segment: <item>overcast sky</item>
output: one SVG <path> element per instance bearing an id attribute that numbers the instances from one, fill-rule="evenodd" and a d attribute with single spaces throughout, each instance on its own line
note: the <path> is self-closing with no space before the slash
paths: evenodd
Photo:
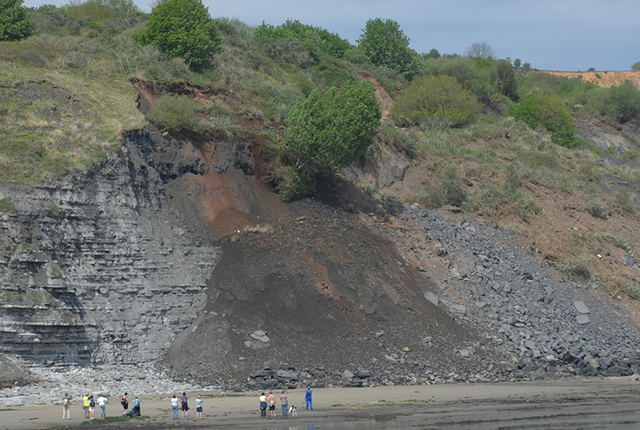
<path id="1" fill-rule="evenodd" d="M 466 48 L 475 42 L 489 42 L 498 58 L 518 58 L 535 68 L 547 70 L 585 71 L 591 67 L 601 70 L 629 70 L 632 64 L 640 60 L 640 0 L 403 0 L 368 1 L 364 0 L 235 0 L 231 1 L 203 0 L 212 17 L 236 18 L 254 27 L 263 22 L 278 26 L 288 18 L 299 20 L 303 23 L 324 28 L 335 33 L 355 44 L 367 20 L 371 18 L 394 19 L 410 39 L 410 47 L 420 53 L 436 49 L 442 54 L 464 54 Z M 43 4 L 66 5 L 69 0 L 25 0 L 24 5 L 36 7 Z M 150 12 L 153 0 L 133 0 L 143 11 Z"/>

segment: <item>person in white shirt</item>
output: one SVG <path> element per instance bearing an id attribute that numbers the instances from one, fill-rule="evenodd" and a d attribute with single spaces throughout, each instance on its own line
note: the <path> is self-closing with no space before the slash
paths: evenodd
<path id="1" fill-rule="evenodd" d="M 173 415 L 173 419 L 179 419 L 179 415 L 178 408 L 179 399 L 178 399 L 175 394 L 171 400 L 171 402 Z"/>
<path id="2" fill-rule="evenodd" d="M 98 399 L 97 403 L 98 403 L 100 410 L 101 418 L 106 418 L 106 404 L 108 400 L 104 395 L 101 395 Z"/>
<path id="3" fill-rule="evenodd" d="M 203 401 L 200 395 L 196 399 L 196 419 L 202 419 L 203 415 Z"/>

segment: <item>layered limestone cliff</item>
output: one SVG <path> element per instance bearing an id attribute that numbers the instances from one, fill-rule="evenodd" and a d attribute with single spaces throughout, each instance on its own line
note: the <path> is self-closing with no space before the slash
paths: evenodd
<path id="1" fill-rule="evenodd" d="M 146 363 L 156 360 L 169 346 L 175 337 L 195 319 L 206 295 L 206 284 L 218 257 L 218 251 L 213 247 L 201 244 L 168 207 L 163 184 L 177 176 L 204 170 L 190 143 L 170 140 L 146 130 L 126 134 L 123 149 L 109 155 L 106 161 L 86 173 L 56 179 L 39 186 L 0 184 L 0 201 L 5 202 L 0 217 L 0 344 L 3 353 L 16 355 L 30 362 L 49 365 L 85 365 L 91 363 Z"/>

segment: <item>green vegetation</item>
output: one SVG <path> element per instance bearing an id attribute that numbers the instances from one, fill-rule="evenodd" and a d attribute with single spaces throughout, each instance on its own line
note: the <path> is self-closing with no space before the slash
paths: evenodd
<path id="1" fill-rule="evenodd" d="M 639 61 L 635 63 L 631 66 L 631 70 L 634 71 L 640 71 L 640 61 Z"/>
<path id="2" fill-rule="evenodd" d="M 0 0 L 0 41 L 18 41 L 26 38 L 35 33 L 35 22 L 28 16 L 27 9 L 23 4 L 23 0 Z"/>
<path id="3" fill-rule="evenodd" d="M 8 199 L 6 198 L 2 198 L 4 199 L 0 199 L 0 212 L 5 213 L 11 214 L 15 214 L 16 213 L 16 209 L 12 202 Z"/>
<path id="4" fill-rule="evenodd" d="M 476 113 L 480 107 L 474 95 L 463 87 L 454 77 L 443 75 L 417 78 L 404 90 L 398 96 L 393 108 L 393 118 L 395 123 L 401 126 L 413 125 L 419 123 L 424 117 L 435 117 L 449 121 L 452 126 L 458 127 L 472 122 Z"/>
<path id="5" fill-rule="evenodd" d="M 198 118 L 204 114 L 204 107 L 191 99 L 185 95 L 178 95 L 168 94 L 160 97 L 147 115 L 147 119 L 162 131 L 179 132 L 183 131 L 188 132 L 202 133 L 206 131 L 206 127 Z"/>
<path id="6" fill-rule="evenodd" d="M 322 174 L 332 174 L 345 167 L 365 154 L 373 142 L 381 118 L 380 103 L 376 98 L 373 85 L 367 81 L 362 81 L 356 84 L 345 84 L 339 89 L 334 86 L 324 90 L 316 89 L 312 91 L 308 98 L 301 98 L 289 115 L 283 147 L 287 153 L 293 156 L 296 169 L 303 174 L 311 169 Z"/>
<path id="7" fill-rule="evenodd" d="M 350 47 L 349 42 L 338 35 L 322 28 L 303 24 L 296 20 L 288 20 L 283 24 L 276 27 L 263 23 L 255 30 L 254 35 L 257 40 L 274 40 L 281 39 L 296 40 L 304 44 L 308 43 L 318 47 L 325 53 L 341 59 Z"/>
<path id="8" fill-rule="evenodd" d="M 415 75 L 418 71 L 418 58 L 414 51 L 409 49 L 409 39 L 400 28 L 399 24 L 396 21 L 389 19 L 384 20 L 380 18 L 368 20 L 358 40 L 358 46 L 371 64 L 378 66 L 384 66 L 397 73 L 409 78 Z"/>
<path id="9" fill-rule="evenodd" d="M 148 121 L 165 133 L 183 133 L 193 139 L 243 139 L 249 134 L 265 141 L 263 178 L 280 199 L 291 200 L 313 194 L 317 174 L 332 174 L 367 153 L 378 156 L 391 147 L 408 158 L 417 187 L 402 193 L 367 182 L 356 185 L 379 200 L 417 201 L 432 209 L 451 204 L 482 215 L 501 228 L 531 238 L 527 225 L 554 221 L 542 206 L 552 194 L 566 196 L 576 217 L 596 224 L 620 237 L 620 231 L 601 224 L 640 214 L 640 175 L 635 167 L 640 158 L 636 148 L 619 155 L 614 148 L 605 148 L 573 137 L 573 120 L 601 122 L 620 128 L 640 122 L 640 94 L 630 83 L 608 88 L 534 71 L 528 62 L 498 58 L 488 44 L 472 44 L 465 56 L 442 54 L 435 48 L 420 55 L 409 48 L 409 38 L 394 20 L 379 18 L 366 21 L 356 47 L 329 30 L 290 19 L 277 26 L 264 23 L 255 29 L 235 19 L 219 18 L 212 21 L 200 0 L 161 0 L 150 15 L 140 12 L 131 0 L 74 0 L 60 8 L 49 5 L 27 10 L 38 33 L 18 41 L 0 41 L 0 181 L 37 184 L 57 175 L 86 170 L 120 147 L 124 132 L 144 127 Z M 547 256 L 570 277 L 587 277 L 608 286 L 615 283 L 597 274 L 601 268 L 590 255 L 619 245 L 601 235 L 575 234 L 562 236 L 572 248 L 565 254 Z M 379 125 L 380 112 L 372 85 L 358 81 L 374 81 L 377 91 L 390 95 L 392 121 Z M 146 119 L 137 109 L 134 83 L 150 93 L 150 107 Z M 631 297 L 635 293 L 622 274 L 618 289 Z M 16 213 L 11 202 L 0 199 L 0 213 Z M 52 204 L 48 209 L 49 216 L 59 216 L 63 210 Z M 183 26 L 187 11 L 196 15 Z M 57 268 L 50 269 L 53 277 L 63 276 Z M 628 238 L 627 245 L 635 247 L 634 239 Z"/>
<path id="10" fill-rule="evenodd" d="M 494 100 L 499 101 L 503 95 L 514 101 L 519 99 L 518 90 L 520 84 L 513 67 L 508 61 L 504 60 L 493 61 L 488 59 L 476 58 L 454 57 L 424 57 L 422 63 L 422 73 L 428 76 L 446 75 L 454 77 L 467 89 L 476 95 L 481 102 L 486 103 Z"/>
<path id="11" fill-rule="evenodd" d="M 580 115 L 587 114 L 602 118 L 613 125 L 640 120 L 640 93 L 631 82 L 626 82 L 622 85 L 609 88 L 602 88 L 590 83 L 583 82 L 578 79 L 570 79 L 551 75 L 541 72 L 535 72 L 527 75 L 519 89 L 520 95 L 525 95 L 533 91 L 542 91 L 549 94 L 554 94 L 561 98 L 569 108 L 573 114 Z"/>
<path id="12" fill-rule="evenodd" d="M 584 256 L 581 256 L 577 258 L 565 258 L 558 264 L 556 266 L 563 274 L 569 278 L 574 279 L 581 279 L 590 280 L 593 275 L 591 271 L 589 262 L 588 258 Z"/>
<path id="13" fill-rule="evenodd" d="M 169 58 L 178 57 L 184 59 L 187 64 L 195 70 L 209 64 L 213 55 L 220 52 L 223 39 L 218 33 L 218 28 L 214 20 L 210 18 L 208 8 L 204 7 L 201 0 L 160 0 L 154 7 L 144 30 L 133 37 L 141 44 L 155 46 Z"/>
<path id="14" fill-rule="evenodd" d="M 574 137 L 573 119 L 567 110 L 564 101 L 559 97 L 551 94 L 547 94 L 540 92 L 533 92 L 525 97 L 520 103 L 511 107 L 508 113 L 518 120 L 523 122 L 533 129 L 540 126 L 550 132 L 554 142 L 571 149 L 576 146 L 577 143 Z"/>

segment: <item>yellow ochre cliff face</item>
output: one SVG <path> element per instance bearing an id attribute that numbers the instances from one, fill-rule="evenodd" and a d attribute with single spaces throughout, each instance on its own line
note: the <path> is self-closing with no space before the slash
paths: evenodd
<path id="1" fill-rule="evenodd" d="M 543 71 L 553 75 L 564 76 L 570 78 L 576 78 L 580 79 L 584 82 L 589 82 L 599 86 L 607 88 L 613 86 L 617 86 L 621 85 L 626 81 L 630 81 L 634 84 L 636 88 L 640 90 L 640 71 L 604 71 L 582 72 Z"/>

